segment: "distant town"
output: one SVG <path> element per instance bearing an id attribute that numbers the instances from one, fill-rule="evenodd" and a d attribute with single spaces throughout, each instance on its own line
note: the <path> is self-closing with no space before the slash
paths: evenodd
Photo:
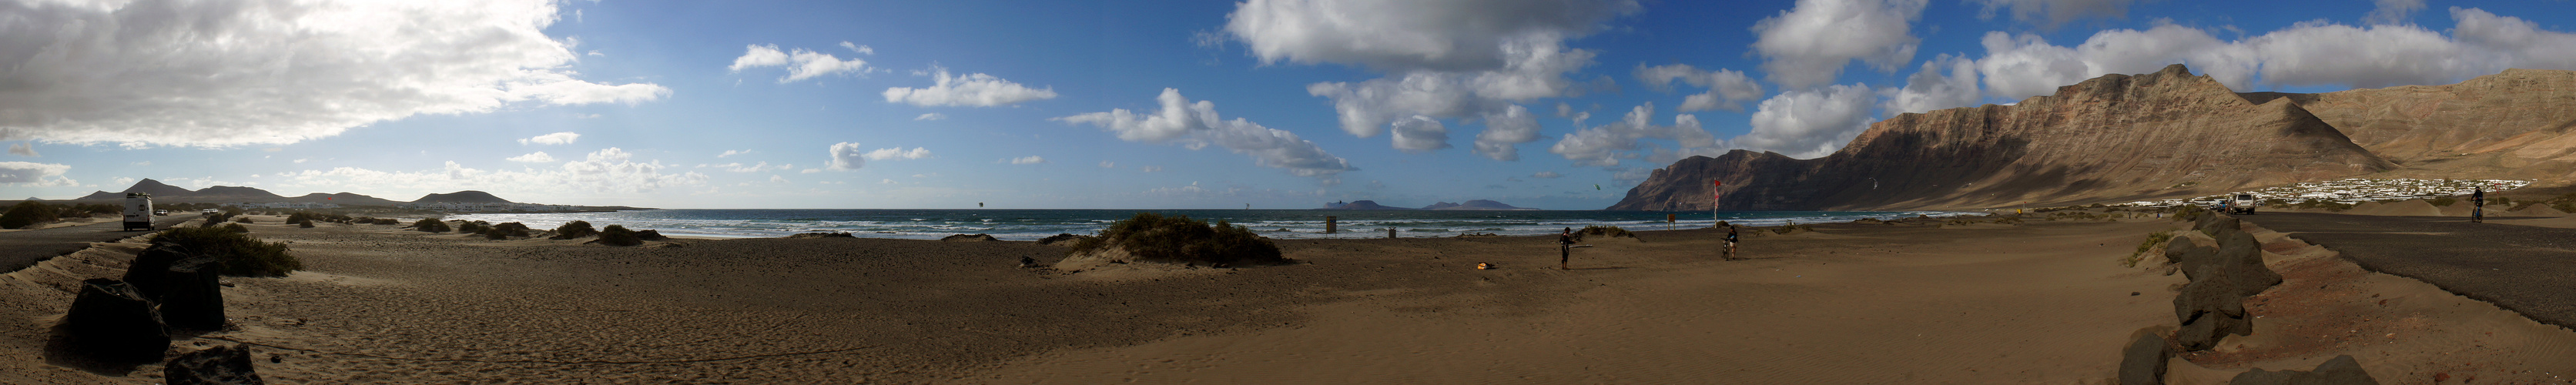
<path id="1" fill-rule="evenodd" d="M 2173 199 L 2129 202 L 2129 206 L 2169 207 L 2187 204 L 2202 205 L 2215 205 L 2234 195 L 2253 194 L 2259 202 L 2278 199 L 2291 203 L 2319 201 L 2347 204 L 2356 204 L 2365 202 L 2428 199 L 2471 194 L 2481 188 L 2490 193 L 2521 188 L 2530 185 L 2533 181 L 2486 179 L 2375 179 L 2354 178 L 2323 182 L 2307 182 L 2258 190 L 2235 192 L 2185 199 Z"/>

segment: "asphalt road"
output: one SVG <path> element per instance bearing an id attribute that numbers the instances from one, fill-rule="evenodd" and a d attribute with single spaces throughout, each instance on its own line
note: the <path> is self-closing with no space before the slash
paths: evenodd
<path id="1" fill-rule="evenodd" d="M 2311 213 L 2261 213 L 2237 218 L 2335 251 L 2368 270 L 2413 278 L 2431 283 L 2447 291 L 2500 306 L 2540 322 L 2576 329 L 2576 279 L 2576 233 L 2576 229 L 2565 229 L 2467 222 L 2464 217 L 2414 217 L 2347 215 Z"/>
<path id="2" fill-rule="evenodd" d="M 93 242 L 110 242 L 148 233 L 144 231 L 121 231 L 122 225 L 112 220 L 104 223 L 23 231 L 0 232 L 0 272 L 12 272 L 29 267 L 39 262 L 85 249 Z M 155 217 L 155 229 L 166 229 L 176 224 L 198 219 L 201 214 L 190 213 Z"/>

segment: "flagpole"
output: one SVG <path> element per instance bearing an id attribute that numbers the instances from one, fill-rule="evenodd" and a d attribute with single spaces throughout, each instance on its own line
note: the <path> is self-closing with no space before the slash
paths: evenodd
<path id="1" fill-rule="evenodd" d="M 1720 199 L 1722 196 L 1722 181 L 1712 180 L 1712 228 L 1717 227 L 1717 223 L 1722 222 L 1718 213 L 1720 205 Z"/>

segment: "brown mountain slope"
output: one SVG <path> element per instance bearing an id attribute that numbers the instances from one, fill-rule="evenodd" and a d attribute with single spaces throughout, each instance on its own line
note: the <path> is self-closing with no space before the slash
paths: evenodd
<path id="1" fill-rule="evenodd" d="M 2493 75 L 2481 76 L 2457 84 L 2352 90 L 2318 94 L 2246 93 L 2246 98 L 2260 102 L 2278 98 L 2292 99 L 2350 136 L 2355 143 L 2410 169 L 2391 176 L 2446 178 L 2495 178 L 2540 179 L 2545 184 L 2566 184 L 2570 171 L 2576 171 L 2576 110 L 2576 71 L 2512 69 Z"/>
<path id="2" fill-rule="evenodd" d="M 1701 210 L 1710 207 L 1710 180 L 1725 181 L 1722 210 L 1953 209 L 2096 202 L 2189 194 L 2204 194 L 2385 171 L 2397 167 L 2354 144 L 2338 130 L 2288 99 L 2257 104 L 2208 78 L 2176 65 L 2148 75 L 2108 75 L 2060 88 L 2056 94 L 2031 98 L 2010 106 L 1990 105 L 1901 115 L 1875 123 L 1842 150 L 1823 158 L 1799 160 L 1769 153 L 1733 152 L 1716 158 L 1692 157 L 1653 174 L 1610 210 Z"/>

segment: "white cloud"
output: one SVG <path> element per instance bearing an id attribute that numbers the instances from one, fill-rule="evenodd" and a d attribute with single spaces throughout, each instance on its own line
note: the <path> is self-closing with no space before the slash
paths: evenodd
<path id="1" fill-rule="evenodd" d="M 855 73 L 863 74 L 871 70 L 863 59 L 842 60 L 833 55 L 800 48 L 785 53 L 775 45 L 756 45 L 747 45 L 746 53 L 738 58 L 727 68 L 735 73 L 750 68 L 781 66 L 787 67 L 788 75 L 778 79 L 777 83 L 789 83 L 826 75 Z"/>
<path id="2" fill-rule="evenodd" d="M 1562 175 L 1556 172 L 1550 171 L 1539 171 L 1531 176 L 1535 178 L 1550 179 L 1562 177 Z"/>
<path id="3" fill-rule="evenodd" d="M 1423 153 L 1451 147 L 1447 142 L 1448 138 L 1445 126 L 1437 120 L 1426 116 L 1416 115 L 1411 117 L 1400 119 L 1392 123 L 1392 142 L 1395 149 L 1410 153 Z"/>
<path id="4" fill-rule="evenodd" d="M 895 181 L 891 179 L 881 179 L 880 184 L 888 184 L 890 185 L 895 184 L 899 184 L 900 182 Z"/>
<path id="5" fill-rule="evenodd" d="M 556 159 L 541 151 L 514 157 L 507 158 L 508 161 L 532 163 L 547 163 L 556 161 Z"/>
<path id="6" fill-rule="evenodd" d="M 299 164 L 308 162 L 310 158 L 300 158 L 292 161 L 291 163 Z M 142 165 L 147 165 L 150 163 L 146 162 Z"/>
<path id="7" fill-rule="evenodd" d="M 464 190 L 481 190 L 505 196 L 544 196 L 548 194 L 642 194 L 668 187 L 704 185 L 707 176 L 694 172 L 672 174 L 663 172 L 666 167 L 657 161 L 634 162 L 631 153 L 613 147 L 590 153 L 580 160 L 567 161 L 556 168 L 509 170 L 485 170 L 464 167 L 453 161 L 446 162 L 441 169 L 391 172 L 351 167 L 281 173 L 275 176 L 286 179 L 275 186 L 287 188 L 310 188 L 328 191 L 358 186 L 384 191 L 434 192 Z"/>
<path id="8" fill-rule="evenodd" d="M 839 43 L 840 46 L 860 54 L 867 55 L 872 55 L 875 53 L 872 47 L 864 45 L 857 45 L 848 41 L 844 41 Z"/>
<path id="9" fill-rule="evenodd" d="M 1358 170 L 1346 160 L 1328 153 L 1315 144 L 1287 131 L 1267 128 L 1244 119 L 1222 120 L 1210 101 L 1190 102 L 1174 88 L 1165 88 L 1158 97 L 1159 109 L 1149 116 L 1122 109 L 1053 118 L 1049 120 L 1075 124 L 1090 124 L 1115 133 L 1122 140 L 1153 143 L 1179 140 L 1193 147 L 1212 144 L 1252 157 L 1257 165 L 1285 169 L 1294 175 L 1318 178 L 1328 184 L 1337 182 L 1336 173 Z"/>
<path id="10" fill-rule="evenodd" d="M 773 174 L 769 179 L 770 183 L 780 184 L 784 184 L 791 183 L 790 181 L 782 176 L 776 175 Z"/>
<path id="11" fill-rule="evenodd" d="M 840 142 L 829 147 L 830 158 L 826 163 L 829 170 L 855 170 L 863 167 L 866 160 L 859 143 L 851 142 Z"/>
<path id="12" fill-rule="evenodd" d="M 1651 88 L 1669 92 L 1671 82 L 1679 80 L 1708 90 L 1704 93 L 1688 96 L 1678 109 L 1681 113 L 1717 109 L 1740 112 L 1744 110 L 1741 103 L 1760 99 L 1764 94 L 1763 88 L 1740 71 L 1721 69 L 1714 71 L 1703 71 L 1686 64 L 1678 64 L 1648 67 L 1641 64 L 1633 72 L 1637 79 Z"/>
<path id="13" fill-rule="evenodd" d="M 2071 48 L 2052 45 L 2035 36 L 1991 32 L 1982 40 L 1989 53 L 1978 62 L 1989 96 L 2016 98 L 2054 93 L 2056 87 L 2107 74 L 2150 73 L 2168 64 L 2183 63 L 2240 92 L 2258 90 L 2260 85 L 2375 87 L 2445 84 L 2510 68 L 2576 69 L 2576 34 L 2544 30 L 2529 20 L 2495 15 L 2478 9 L 2452 8 L 2450 13 L 2457 23 L 2450 36 L 2415 25 L 2375 25 L 2360 27 L 2313 21 L 2234 41 L 2221 41 L 2208 31 L 2166 23 L 2144 31 L 2121 29 L 2097 32 L 2084 43 Z"/>
<path id="14" fill-rule="evenodd" d="M 1016 165 L 1037 164 L 1046 162 L 1046 160 L 1040 156 L 1033 155 L 1024 157 L 1005 159 L 1007 163 Z"/>
<path id="15" fill-rule="evenodd" d="M 2025 22 L 2037 23 L 2047 28 L 2053 29 L 2068 22 L 2090 16 L 2095 16 L 2116 18 L 2124 16 L 2128 6 L 2137 0 L 1971 0 L 1971 2 L 1984 4 L 1979 18 L 1990 19 L 2001 9 L 2009 8 L 2014 19 Z"/>
<path id="16" fill-rule="evenodd" d="M 8 151 L 12 155 L 31 157 L 42 157 L 39 153 L 32 148 L 32 142 L 27 142 L 23 143 L 12 143 Z"/>
<path id="17" fill-rule="evenodd" d="M 2365 20 L 2372 24 L 2402 24 L 2410 17 L 2413 12 L 2423 9 L 2426 5 L 2424 0 L 2377 0 L 2375 9 L 2366 16 Z"/>
<path id="18" fill-rule="evenodd" d="M 913 119 L 915 121 L 942 120 L 946 119 L 945 115 L 937 113 L 926 113 L 920 115 Z"/>
<path id="19" fill-rule="evenodd" d="M 928 158 L 932 154 L 924 148 L 918 147 L 908 150 L 904 150 L 898 147 L 879 149 L 870 151 L 864 156 L 869 160 L 908 160 Z"/>
<path id="20" fill-rule="evenodd" d="M 1817 89 L 1785 92 L 1761 103 L 1751 118 L 1752 131 L 1728 141 L 1731 145 L 1749 150 L 1778 152 L 1794 158 L 1808 159 L 1831 154 L 1866 128 L 1876 93 L 1864 84 L 1834 85 Z"/>
<path id="21" fill-rule="evenodd" d="M 1924 63 L 1921 70 L 1909 78 L 1906 87 L 1879 90 L 1886 100 L 1880 105 L 1886 114 L 1917 113 L 1934 110 L 1977 105 L 1981 98 L 1978 87 L 1976 61 L 1965 58 L 1943 54 L 1935 59 Z"/>
<path id="22" fill-rule="evenodd" d="M 1469 118 L 1502 113 L 1511 103 L 1578 94 L 1582 86 L 1566 76 L 1592 63 L 1593 51 L 1565 48 L 1565 40 L 1605 30 L 1607 21 L 1642 10 L 1634 0 L 1589 0 L 1567 1 L 1528 0 L 1462 1 L 1354 0 L 1256 0 L 1242 2 L 1230 16 L 1226 31 L 1265 63 L 1338 64 L 1361 66 L 1389 75 L 1356 83 L 1332 82 L 1309 84 L 1309 94 L 1332 99 L 1343 131 L 1366 139 L 1383 132 L 1398 118 L 1420 115 L 1435 118 Z"/>
<path id="23" fill-rule="evenodd" d="M 72 167 L 68 165 L 25 162 L 16 162 L 0 162 L 0 185 L 30 187 L 55 187 L 78 186 L 78 182 L 63 175 Z"/>
<path id="24" fill-rule="evenodd" d="M 113 180 L 113 186 L 131 186 L 139 180 L 129 177 L 118 177 Z M 254 179 L 259 176 L 253 175 Z"/>
<path id="25" fill-rule="evenodd" d="M 1149 173 L 1156 172 L 1160 172 L 1166 170 L 1162 167 L 1158 166 L 1144 166 L 1140 167 L 1140 171 Z"/>
<path id="26" fill-rule="evenodd" d="M 581 134 L 571 132 L 558 132 L 518 140 L 520 144 L 544 144 L 549 145 L 570 144 L 576 141 Z"/>
<path id="27" fill-rule="evenodd" d="M 747 173 L 766 171 L 773 168 L 764 161 L 753 165 L 744 166 L 739 163 L 734 163 L 723 165 L 716 166 L 724 168 L 726 172 Z M 783 170 L 788 168 L 783 166 L 776 169 Z"/>
<path id="28" fill-rule="evenodd" d="M 965 106 L 988 107 L 1008 105 L 1034 100 L 1055 98 L 1057 94 L 1051 88 L 1035 89 L 982 73 L 975 73 L 962 76 L 953 76 L 944 68 L 934 68 L 934 84 L 926 88 L 892 87 L 882 93 L 888 103 L 906 103 L 918 106 Z"/>
<path id="29" fill-rule="evenodd" d="M 1691 153 L 1713 151 L 1718 145 L 1714 135 L 1703 129 L 1695 115 L 1683 114 L 1674 116 L 1674 124 L 1669 126 L 1653 125 L 1649 121 L 1655 110 L 1651 102 L 1634 108 L 1619 121 L 1591 128 L 1580 128 L 1574 133 L 1565 135 L 1549 150 L 1579 165 L 1608 167 L 1621 165 L 1621 159 L 1637 157 L 1636 151 L 1651 149 L 1650 145 L 1640 141 L 1649 138 L 1675 141 L 1681 151 Z"/>
<path id="30" fill-rule="evenodd" d="M 668 96 L 670 89 L 650 83 L 602 84 L 576 79 L 571 39 L 556 40 L 543 32 L 558 19 L 558 3 L 546 0 L 489 0 L 473 2 L 376 2 L 320 3 L 286 0 L 243 0 L 220 2 L 102 2 L 86 5 L 46 3 L 12 5 L 0 10 L 0 64 L 0 83 L 13 85 L 0 90 L 0 127 L 20 127 L 0 140 L 35 139 L 51 142 L 215 147 L 296 142 L 340 134 L 349 128 L 425 114 L 463 114 L 489 112 L 516 104 L 555 105 L 644 102 Z"/>
<path id="31" fill-rule="evenodd" d="M 1104 161 L 1099 162 L 1099 167 L 1104 168 L 1115 168 L 1116 166 L 1114 162 L 1110 161 Z"/>
<path id="32" fill-rule="evenodd" d="M 1512 105 L 1499 112 L 1484 115 L 1485 130 L 1476 136 L 1474 152 L 1499 161 L 1515 161 L 1519 159 L 1516 145 L 1538 140 L 1540 127 L 1527 108 L 1517 105 Z"/>
<path id="33" fill-rule="evenodd" d="M 1894 71 L 1908 62 L 1914 55 L 1920 40 L 1910 33 L 1911 23 L 1919 18 L 1927 0 L 1799 0 L 1793 9 L 1757 22 L 1752 29 L 1759 36 L 1752 49 L 1766 60 L 1761 66 L 1769 80 L 1786 88 L 1799 89 L 1833 82 L 1850 61 L 1858 60 L 1882 71 Z"/>
<path id="34" fill-rule="evenodd" d="M 754 150 L 748 149 L 743 150 L 727 150 L 717 156 L 719 158 L 723 158 L 738 155 L 746 155 L 754 152 Z"/>

